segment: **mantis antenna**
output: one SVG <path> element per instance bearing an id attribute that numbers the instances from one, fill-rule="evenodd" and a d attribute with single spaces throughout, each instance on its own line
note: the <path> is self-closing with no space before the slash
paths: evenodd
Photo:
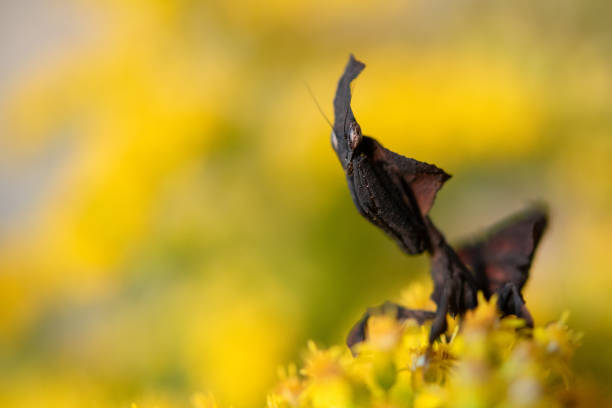
<path id="1" fill-rule="evenodd" d="M 325 114 L 317 100 L 314 94 L 306 81 L 303 81 L 304 84 L 306 88 L 317 108 L 323 117 L 332 129 L 333 131 L 333 125 Z"/>

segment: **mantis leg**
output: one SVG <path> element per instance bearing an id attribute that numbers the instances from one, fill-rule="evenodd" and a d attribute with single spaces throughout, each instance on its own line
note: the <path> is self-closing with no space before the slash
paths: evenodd
<path id="1" fill-rule="evenodd" d="M 450 298 L 453 292 L 450 285 L 453 283 L 448 283 L 444 288 L 441 299 L 440 303 L 437 308 L 436 315 L 433 321 L 430 333 L 429 340 L 431 345 L 441 334 L 445 332 L 447 328 L 447 324 L 446 315 L 448 310 Z"/>
<path id="2" fill-rule="evenodd" d="M 383 304 L 375 307 L 368 308 L 364 315 L 362 317 L 353 327 L 349 333 L 346 340 L 348 347 L 352 349 L 353 346 L 366 340 L 367 336 L 367 325 L 368 321 L 371 316 L 388 314 L 395 317 L 397 321 L 404 321 L 410 319 L 416 320 L 418 324 L 423 324 L 425 321 L 434 319 L 436 315 L 435 312 L 417 309 L 410 309 L 388 301 Z"/>

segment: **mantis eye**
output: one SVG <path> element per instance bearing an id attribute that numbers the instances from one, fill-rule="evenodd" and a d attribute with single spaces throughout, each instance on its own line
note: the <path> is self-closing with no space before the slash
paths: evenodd
<path id="1" fill-rule="evenodd" d="M 356 122 L 353 122 L 349 127 L 349 143 L 351 150 L 355 150 L 361 141 L 362 139 L 362 135 L 360 127 Z"/>

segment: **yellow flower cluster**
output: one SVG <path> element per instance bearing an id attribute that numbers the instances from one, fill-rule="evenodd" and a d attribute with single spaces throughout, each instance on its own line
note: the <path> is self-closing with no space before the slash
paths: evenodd
<path id="1" fill-rule="evenodd" d="M 416 407 L 551 407 L 572 405 L 573 398 L 569 362 L 581 338 L 566 326 L 566 315 L 556 322 L 532 329 L 526 328 L 522 320 L 512 317 L 500 318 L 493 298 L 488 302 L 481 297 L 478 307 L 458 321 L 449 318 L 449 332 L 433 345 L 428 344 L 429 324 L 421 326 L 412 321 L 398 322 L 389 315 L 372 316 L 368 323 L 368 340 L 358 346 L 357 355 L 353 357 L 346 346 L 336 346 L 321 350 L 311 341 L 303 368 L 299 370 L 293 365 L 281 370 L 279 382 L 268 397 L 267 408 Z M 419 289 L 415 287 L 414 292 L 418 298 Z"/>

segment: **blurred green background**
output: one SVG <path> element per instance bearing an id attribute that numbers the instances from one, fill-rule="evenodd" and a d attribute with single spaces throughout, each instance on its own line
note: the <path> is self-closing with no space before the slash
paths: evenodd
<path id="1" fill-rule="evenodd" d="M 432 216 L 451 240 L 461 239 L 537 199 L 550 204 L 552 224 L 539 251 L 525 295 L 537 322 L 556 319 L 564 309 L 571 312 L 570 325 L 586 334 L 575 363 L 582 379 L 604 385 L 612 375 L 612 323 L 609 299 L 612 283 L 612 2 L 568 0 L 495 2 L 481 0 L 299 1 L 131 1 L 9 0 L 0 2 L 0 238 L 0 405 L 15 407 L 129 406 L 131 401 L 187 401 L 193 392 L 211 390 L 222 401 L 237 407 L 260 407 L 280 365 L 299 358 L 307 338 L 324 345 L 340 342 L 365 307 L 398 297 L 410 282 L 429 279 L 426 256 L 407 258 L 389 239 L 359 216 L 351 201 L 342 171 L 329 143 L 329 129 L 303 84 L 306 80 L 330 117 L 335 86 L 351 51 L 368 66 L 355 85 L 353 108 L 364 132 L 399 153 L 440 166 L 454 176 L 439 194 Z"/>

